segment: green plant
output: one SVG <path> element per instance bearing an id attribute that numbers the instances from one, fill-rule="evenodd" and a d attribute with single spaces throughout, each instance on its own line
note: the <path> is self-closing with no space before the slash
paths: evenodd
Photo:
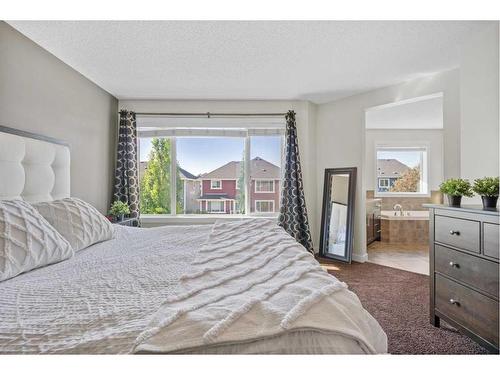
<path id="1" fill-rule="evenodd" d="M 469 181 L 464 179 L 449 179 L 440 184 L 440 190 L 441 192 L 450 196 L 461 196 L 472 197 L 473 195 L 471 185 Z"/>
<path id="2" fill-rule="evenodd" d="M 125 215 L 129 214 L 130 212 L 129 206 L 125 203 L 121 201 L 115 201 L 112 205 L 109 211 L 110 214 L 114 216 Z"/>
<path id="3" fill-rule="evenodd" d="M 485 177 L 483 178 L 474 180 L 473 191 L 481 196 L 494 197 L 499 197 L 499 177 Z"/>

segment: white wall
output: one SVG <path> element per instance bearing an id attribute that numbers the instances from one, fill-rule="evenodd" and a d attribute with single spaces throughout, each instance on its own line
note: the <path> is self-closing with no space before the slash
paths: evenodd
<path id="1" fill-rule="evenodd" d="M 365 109 L 375 106 L 435 93 L 443 92 L 443 151 L 445 159 L 443 174 L 445 178 L 460 176 L 460 135 L 459 130 L 460 118 L 459 71 L 456 69 L 449 71 L 426 76 L 400 84 L 353 96 L 334 102 L 318 105 L 316 129 L 316 159 L 317 163 L 316 174 L 317 183 L 316 206 L 321 207 L 324 168 L 340 167 L 358 167 L 358 180 L 356 192 L 356 203 L 353 258 L 356 261 L 366 261 L 365 198 L 366 185 L 365 176 Z M 316 244 L 319 237 L 319 227 L 314 234 Z"/>
<path id="2" fill-rule="evenodd" d="M 439 190 L 439 184 L 443 181 L 444 171 L 443 138 L 443 130 L 412 130 L 406 129 L 404 130 L 366 130 L 365 139 L 365 145 L 366 154 L 365 163 L 366 169 L 365 173 L 366 181 L 365 185 L 367 190 L 375 190 L 376 166 L 375 148 L 376 144 L 387 143 L 392 143 L 404 146 L 414 144 L 429 145 L 428 159 L 429 163 L 429 190 Z"/>
<path id="3" fill-rule="evenodd" d="M 487 176 L 499 176 L 499 28 L 498 23 L 482 32 L 472 36 L 464 43 L 461 49 L 461 64 L 460 69 L 461 91 L 461 125 L 462 129 L 461 148 L 461 177 L 471 179 Z M 468 202 L 480 202 L 480 198 L 476 197 Z"/>
<path id="4" fill-rule="evenodd" d="M 292 110 L 296 111 L 297 130 L 304 184 L 304 188 L 311 229 L 313 233 L 317 232 L 317 226 L 320 219 L 316 207 L 316 154 L 314 145 L 315 137 L 316 105 L 305 101 L 217 101 L 187 100 L 119 100 L 119 108 L 140 112 L 219 112 L 278 113 Z M 316 251 L 319 243 L 317 239 L 314 243 Z"/>

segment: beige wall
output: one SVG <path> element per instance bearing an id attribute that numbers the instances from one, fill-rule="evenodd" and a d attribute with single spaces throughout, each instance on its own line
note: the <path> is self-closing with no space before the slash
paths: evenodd
<path id="1" fill-rule="evenodd" d="M 4 22 L 0 22 L 0 125 L 24 130 L 64 140 L 70 144 L 71 152 L 71 194 L 93 204 L 102 212 L 106 212 L 109 206 L 114 166 L 114 154 L 118 104 L 118 100 L 45 50 L 12 28 Z"/>
<path id="2" fill-rule="evenodd" d="M 461 176 L 470 180 L 486 176 L 499 176 L 499 28 L 498 24 L 470 37 L 462 46 L 461 53 L 460 79 L 461 83 L 461 126 L 462 130 L 461 147 Z M 480 203 L 480 198 L 476 197 L 471 199 L 465 198 L 465 203 Z"/>
<path id="3" fill-rule="evenodd" d="M 138 112 L 225 112 L 272 113 L 285 112 L 289 110 L 294 110 L 296 115 L 298 138 L 304 183 L 304 188 L 311 229 L 316 233 L 321 213 L 316 210 L 316 174 L 315 125 L 316 106 L 306 101 L 215 101 L 193 100 L 120 100 L 118 107 Z M 319 237 L 314 240 L 315 250 L 319 245 Z"/>
<path id="4" fill-rule="evenodd" d="M 371 107 L 439 92 L 443 92 L 443 152 L 445 160 L 443 173 L 445 177 L 459 176 L 460 144 L 460 114 L 459 71 L 457 69 L 420 78 L 400 84 L 357 95 L 326 104 L 318 105 L 316 127 L 316 155 L 317 191 L 316 195 L 317 207 L 321 207 L 324 168 L 358 167 L 356 200 L 353 260 L 358 261 L 366 261 L 365 198 L 366 185 L 365 170 L 365 110 Z M 313 238 L 319 238 L 319 227 Z"/>

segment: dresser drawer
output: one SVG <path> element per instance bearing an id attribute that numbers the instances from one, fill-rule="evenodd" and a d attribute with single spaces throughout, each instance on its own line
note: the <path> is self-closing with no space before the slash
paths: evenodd
<path id="1" fill-rule="evenodd" d="M 494 300 L 446 278 L 438 274 L 435 274 L 435 307 L 437 311 L 442 313 L 494 345 L 498 347 L 498 326 L 499 307 L 498 302 Z"/>
<path id="2" fill-rule="evenodd" d="M 500 226 L 497 224 L 484 222 L 483 225 L 483 253 L 484 255 L 498 259 L 499 257 L 499 249 L 500 245 L 499 240 L 500 232 L 499 230 Z"/>
<path id="3" fill-rule="evenodd" d="M 455 218 L 445 216 L 435 215 L 435 241 L 457 247 L 471 252 L 480 253 L 480 222 L 471 220 Z"/>
<path id="4" fill-rule="evenodd" d="M 497 263 L 441 246 L 436 244 L 434 252 L 435 261 L 434 265 L 435 271 L 444 274 L 464 283 L 468 284 L 489 294 L 498 298 L 499 283 L 499 269 Z"/>

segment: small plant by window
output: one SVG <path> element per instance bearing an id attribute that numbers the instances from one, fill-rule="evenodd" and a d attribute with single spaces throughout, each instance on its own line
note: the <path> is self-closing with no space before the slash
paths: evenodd
<path id="1" fill-rule="evenodd" d="M 128 205 L 124 202 L 120 201 L 115 201 L 112 205 L 109 211 L 109 214 L 117 217 L 130 214 L 130 210 Z"/>

